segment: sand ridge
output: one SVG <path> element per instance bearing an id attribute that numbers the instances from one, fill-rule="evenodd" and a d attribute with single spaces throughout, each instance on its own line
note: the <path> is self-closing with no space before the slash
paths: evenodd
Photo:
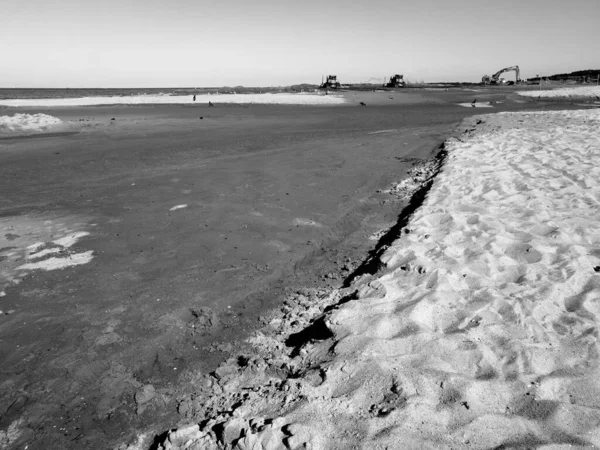
<path id="1" fill-rule="evenodd" d="M 549 90 L 517 91 L 518 95 L 529 97 L 553 98 L 558 99 L 565 98 L 578 99 L 580 100 L 585 99 L 600 100 L 600 86 L 594 86 L 572 87 L 566 87 Z"/>
<path id="2" fill-rule="evenodd" d="M 188 415 L 194 424 L 169 433 L 159 449 L 218 448 L 255 449 L 298 448 L 329 449 L 437 448 L 472 449 L 528 447 L 545 448 L 594 448 L 600 445 L 600 388 L 598 369 L 597 327 L 600 311 L 600 232 L 596 226 L 599 213 L 600 112 L 593 110 L 540 113 L 510 113 L 478 117 L 462 138 L 446 142 L 447 160 L 424 201 L 405 226 L 402 235 L 379 256 L 382 268 L 377 275 L 358 277 L 349 289 L 325 293 L 297 293 L 285 314 L 270 323 L 273 333 L 258 333 L 252 340 L 254 356 L 231 361 L 198 385 L 215 393 L 203 411 Z"/>

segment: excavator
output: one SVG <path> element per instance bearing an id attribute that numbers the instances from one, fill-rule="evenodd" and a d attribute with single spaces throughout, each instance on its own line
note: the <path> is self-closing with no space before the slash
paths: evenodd
<path id="1" fill-rule="evenodd" d="M 485 75 L 482 78 L 482 83 L 485 85 L 502 83 L 500 76 L 501 75 L 506 72 L 514 71 L 516 75 L 516 83 L 521 82 L 520 75 L 520 70 L 518 64 L 517 66 L 513 66 L 502 69 L 491 76 Z M 509 82 L 506 84 L 514 84 L 513 82 Z"/>
<path id="2" fill-rule="evenodd" d="M 320 88 L 325 89 L 339 89 L 341 86 L 340 82 L 337 81 L 337 76 L 335 75 L 327 75 L 326 79 L 323 83 L 323 79 L 322 81 L 322 85 L 321 83 Z"/>
<path id="3" fill-rule="evenodd" d="M 404 75 L 397 74 L 391 77 L 390 77 L 389 81 L 384 83 L 383 87 L 394 88 L 398 88 L 405 87 Z"/>

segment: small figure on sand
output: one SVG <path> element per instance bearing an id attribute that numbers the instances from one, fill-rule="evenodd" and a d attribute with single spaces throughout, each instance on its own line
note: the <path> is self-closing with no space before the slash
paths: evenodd
<path id="1" fill-rule="evenodd" d="M 477 101 L 475 98 L 471 104 L 472 107 L 476 107 L 476 101 Z"/>
<path id="2" fill-rule="evenodd" d="M 196 96 L 194 93 L 193 98 L 194 103 L 196 100 Z"/>
<path id="3" fill-rule="evenodd" d="M 209 100 L 208 106 L 210 107 L 214 107 L 214 104 L 210 101 Z"/>

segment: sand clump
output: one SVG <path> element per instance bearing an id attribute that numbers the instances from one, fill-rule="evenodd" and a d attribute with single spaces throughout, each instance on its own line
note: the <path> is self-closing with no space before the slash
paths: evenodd
<path id="1" fill-rule="evenodd" d="M 400 237 L 378 253 L 379 272 L 357 276 L 350 287 L 331 291 L 300 291 L 291 295 L 282 310 L 265 318 L 266 327 L 250 339 L 251 351 L 229 360 L 211 375 L 199 375 L 196 392 L 181 398 L 182 428 L 168 432 L 158 445 L 160 449 L 279 449 L 420 448 L 424 449 L 553 448 L 595 448 L 600 446 L 600 379 L 598 367 L 598 322 L 600 318 L 600 232 L 596 224 L 600 211 L 599 181 L 600 177 L 600 110 L 505 113 L 467 120 L 477 124 L 459 138 L 446 142 L 447 158 L 426 197 L 407 222 Z"/>
<path id="2" fill-rule="evenodd" d="M 0 138 L 6 138 L 27 136 L 39 134 L 74 131 L 73 125 L 53 116 L 41 113 L 35 114 L 25 114 L 17 113 L 11 116 L 0 116 Z"/>

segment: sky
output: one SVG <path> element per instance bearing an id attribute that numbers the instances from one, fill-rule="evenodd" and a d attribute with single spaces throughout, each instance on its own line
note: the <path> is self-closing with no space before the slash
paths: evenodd
<path id="1" fill-rule="evenodd" d="M 600 69 L 600 0 L 367 0 L 81 0 L 0 0 L 0 87 L 149 87 L 280 86 L 301 83 L 320 83 L 323 74 L 336 74 L 342 83 L 379 82 L 396 73 L 404 74 L 406 79 L 417 82 L 454 81 L 476 82 L 504 67 L 520 65 L 522 78 L 587 69 Z"/>

